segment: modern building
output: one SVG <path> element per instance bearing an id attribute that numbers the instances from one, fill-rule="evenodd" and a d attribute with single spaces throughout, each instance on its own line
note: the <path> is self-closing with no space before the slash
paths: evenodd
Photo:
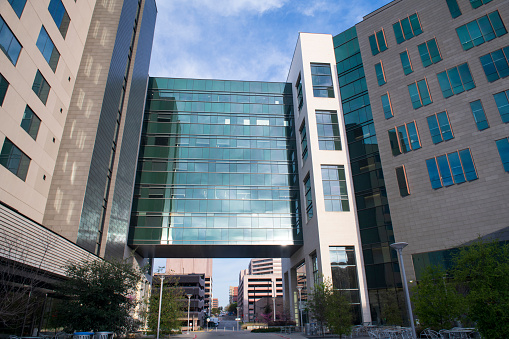
<path id="1" fill-rule="evenodd" d="M 217 308 L 219 307 L 219 303 L 218 298 L 213 298 L 212 301 L 212 308 Z"/>
<path id="2" fill-rule="evenodd" d="M 232 304 L 237 302 L 238 292 L 238 286 L 229 286 L 229 304 Z"/>
<path id="3" fill-rule="evenodd" d="M 262 314 L 267 304 L 270 300 L 270 306 L 273 311 L 273 303 L 276 303 L 276 313 L 278 316 L 282 314 L 283 310 L 282 304 L 283 290 L 281 264 L 281 258 L 263 258 L 261 259 L 251 259 L 248 269 L 242 270 L 239 274 L 239 280 L 237 304 L 239 312 L 239 317 L 245 322 L 257 322 L 262 321 Z"/>
<path id="4" fill-rule="evenodd" d="M 0 161 L 0 253 L 3 267 L 9 264 L 26 271 L 38 267 L 38 273 L 30 282 L 31 286 L 37 285 L 33 295 L 49 293 L 49 299 L 30 310 L 39 315 L 39 307 L 51 304 L 52 285 L 65 277 L 64 264 L 85 259 L 123 259 L 130 251 L 126 246 L 127 230 L 147 83 L 156 12 L 155 0 L 124 1 L 120 0 L 95 1 L 43 0 L 8 0 L 0 3 Z M 24 321 L 13 320 L 14 325 L 27 334 L 47 321 L 48 314 L 43 312 L 42 318 L 23 313 Z M 13 282 L 4 280 L 3 285 Z"/>

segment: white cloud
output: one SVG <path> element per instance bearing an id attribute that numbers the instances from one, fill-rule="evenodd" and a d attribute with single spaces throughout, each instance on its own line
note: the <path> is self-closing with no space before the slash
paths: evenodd
<path id="1" fill-rule="evenodd" d="M 268 11 L 281 8 L 288 0 L 174 0 L 170 1 L 166 0 L 164 1 L 158 2 L 158 8 L 175 8 L 182 7 L 193 8 L 201 11 L 210 12 L 223 16 L 231 16 L 253 14 L 262 14 Z"/>

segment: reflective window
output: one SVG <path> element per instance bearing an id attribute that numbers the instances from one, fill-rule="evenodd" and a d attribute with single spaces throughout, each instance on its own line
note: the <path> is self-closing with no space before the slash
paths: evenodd
<path id="1" fill-rule="evenodd" d="M 446 111 L 438 113 L 428 117 L 427 116 L 427 120 L 432 140 L 434 144 L 440 143 L 440 142 L 449 140 L 454 138 L 447 112 Z"/>
<path id="2" fill-rule="evenodd" d="M 506 90 L 506 91 L 495 94 L 494 95 L 494 99 L 496 103 L 498 110 L 502 120 L 505 124 L 509 122 L 509 90 Z"/>
<path id="3" fill-rule="evenodd" d="M 405 76 L 413 72 L 412 64 L 411 63 L 408 52 L 406 49 L 404 52 L 400 53 L 400 58 L 402 65 Z"/>
<path id="4" fill-rule="evenodd" d="M 468 181 L 472 181 L 478 179 L 478 177 L 472 157 L 470 149 L 464 149 L 426 160 L 426 163 L 431 184 L 433 189 L 450 186 L 454 184 L 459 184 Z"/>
<path id="5" fill-rule="evenodd" d="M 412 150 L 416 150 L 421 148 L 421 145 L 419 136 L 415 121 L 399 126 L 392 129 L 388 131 L 389 140 L 392 152 L 394 156 L 404 153 L 410 152 Z"/>
<path id="6" fill-rule="evenodd" d="M 470 0 L 470 3 L 473 9 L 475 9 L 483 5 L 484 4 L 491 2 L 493 0 Z"/>
<path id="7" fill-rule="evenodd" d="M 506 34 L 507 32 L 498 11 L 496 11 L 477 19 L 457 28 L 456 31 L 462 46 L 464 50 L 467 50 L 491 40 Z"/>
<path id="8" fill-rule="evenodd" d="M 48 9 L 49 13 L 50 13 L 62 36 L 65 39 L 70 22 L 70 18 L 61 0 L 51 0 Z"/>
<path id="9" fill-rule="evenodd" d="M 338 121 L 337 112 L 333 111 L 316 111 L 316 118 L 318 135 L 319 149 L 322 150 L 341 150 L 341 141 Z"/>
<path id="10" fill-rule="evenodd" d="M 480 60 L 487 78 L 488 82 L 493 82 L 501 78 L 506 78 L 509 74 L 509 66 L 508 62 L 509 58 L 509 46 L 506 47 L 480 57 Z"/>
<path id="11" fill-rule="evenodd" d="M 409 187 L 407 177 L 405 166 L 404 165 L 399 167 L 395 168 L 397 181 L 398 182 L 398 186 L 401 197 L 404 197 L 410 195 Z"/>
<path id="12" fill-rule="evenodd" d="M 313 88 L 313 92 L 315 97 L 324 97 L 335 98 L 334 93 L 332 79 L 330 64 L 323 64 L 311 63 L 311 69 Z"/>
<path id="13" fill-rule="evenodd" d="M 422 44 L 418 45 L 418 49 L 423 65 L 423 67 L 427 67 L 442 60 L 442 58 L 437 44 L 436 37 Z"/>
<path id="14" fill-rule="evenodd" d="M 21 127 L 35 140 L 36 140 L 39 129 L 40 123 L 41 121 L 39 117 L 33 112 L 31 108 L 27 105 L 21 122 Z"/>
<path id="15" fill-rule="evenodd" d="M 403 19 L 398 22 L 393 24 L 393 27 L 397 43 L 399 44 L 409 39 L 422 33 L 422 29 L 420 23 L 417 13 L 409 16 Z"/>
<path id="16" fill-rule="evenodd" d="M 345 295 L 352 305 L 352 309 L 354 313 L 354 318 L 361 319 L 360 310 L 360 298 L 358 278 L 354 246 L 331 246 L 329 249 L 332 278 L 332 286 L 334 290 L 340 290 L 342 295 Z"/>
<path id="17" fill-rule="evenodd" d="M 303 94 L 301 78 L 300 73 L 296 84 L 297 96 L 298 102 L 298 106 L 299 112 L 302 108 L 303 104 Z"/>
<path id="18" fill-rule="evenodd" d="M 375 64 L 375 71 L 378 82 L 379 87 L 380 86 L 386 83 L 385 74 L 383 68 L 381 60 L 379 63 Z"/>
<path id="19" fill-rule="evenodd" d="M 313 254 L 311 258 L 312 265 L 312 269 L 313 281 L 314 285 L 313 286 L 319 283 L 320 279 L 320 276 L 318 266 L 318 262 L 316 254 Z"/>
<path id="20" fill-rule="evenodd" d="M 306 210 L 307 220 L 309 221 L 313 216 L 313 210 L 312 193 L 311 188 L 310 175 L 308 174 L 306 178 L 304 180 L 305 196 L 306 204 Z"/>
<path id="21" fill-rule="evenodd" d="M 447 5 L 449 9 L 450 13 L 453 19 L 454 18 L 458 17 L 462 14 L 457 2 L 457 0 L 446 0 Z"/>
<path id="22" fill-rule="evenodd" d="M 383 29 L 368 37 L 372 53 L 373 56 L 377 54 L 386 50 L 387 50 L 387 46 L 385 36 L 384 30 Z"/>
<path id="23" fill-rule="evenodd" d="M 469 68 L 468 63 L 465 63 L 447 70 L 443 72 L 437 74 L 437 76 L 444 98 L 447 98 L 452 96 L 469 90 L 475 88 L 475 84 L 473 79 Z"/>
<path id="24" fill-rule="evenodd" d="M 54 44 L 43 25 L 42 27 L 36 44 L 45 59 L 48 63 L 51 69 L 55 72 L 59 59 L 60 55 Z"/>
<path id="25" fill-rule="evenodd" d="M 14 65 L 16 65 L 21 49 L 21 45 L 11 30 L 0 15 L 0 49 L 4 52 L 7 57 L 12 63 Z"/>
<path id="26" fill-rule="evenodd" d="M 308 153 L 307 138 L 307 134 L 306 130 L 305 121 L 303 121 L 303 122 L 300 129 L 301 142 L 302 156 L 303 161 L 305 161 L 307 159 Z"/>
<path id="27" fill-rule="evenodd" d="M 31 159 L 9 140 L 10 139 L 5 138 L 3 146 L 0 155 L 0 164 L 2 165 L 22 180 L 25 181 Z"/>
<path id="28" fill-rule="evenodd" d="M 482 105 L 481 100 L 477 100 L 473 102 L 470 102 L 470 105 L 475 122 L 478 130 L 480 131 L 489 128 L 489 125 Z"/>
<path id="29" fill-rule="evenodd" d="M 509 138 L 502 138 L 504 139 L 497 140 L 496 143 L 499 154 L 505 171 L 509 173 Z"/>
<path id="30" fill-rule="evenodd" d="M 4 78 L 2 74 L 0 74 L 0 106 L 2 106 L 9 84 L 7 80 Z"/>
<path id="31" fill-rule="evenodd" d="M 416 109 L 428 105 L 432 103 L 432 99 L 429 90 L 426 79 L 423 79 L 412 84 L 408 85 L 408 88 L 413 108 Z"/>
<path id="32" fill-rule="evenodd" d="M 20 18 L 24 9 L 26 2 L 26 0 L 8 0 L 8 2 L 12 7 L 18 18 Z"/>
<path id="33" fill-rule="evenodd" d="M 321 168 L 323 189 L 325 208 L 326 211 L 332 211 L 336 212 L 341 211 L 349 211 L 349 205 L 344 166 L 340 165 L 322 165 Z"/>
<path id="34" fill-rule="evenodd" d="M 42 75 L 40 71 L 38 70 L 33 83 L 32 89 L 34 92 L 40 99 L 44 104 L 46 104 L 50 89 L 50 87 L 48 83 Z"/>
<path id="35" fill-rule="evenodd" d="M 385 118 L 388 119 L 394 116 L 390 100 L 389 94 L 388 93 L 381 96 L 382 107 L 383 109 Z"/>

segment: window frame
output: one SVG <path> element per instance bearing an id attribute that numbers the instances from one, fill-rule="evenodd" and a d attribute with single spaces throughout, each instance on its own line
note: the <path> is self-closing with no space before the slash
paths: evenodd
<path id="1" fill-rule="evenodd" d="M 380 60 L 381 61 L 374 65 L 375 69 L 375 73 L 378 83 L 379 86 L 381 86 L 387 83 L 385 72 L 384 70 L 382 61 Z"/>
<path id="2" fill-rule="evenodd" d="M 370 35 L 368 38 L 371 49 L 372 55 L 374 56 L 378 54 L 383 52 L 388 49 L 388 46 L 386 36 L 383 28 L 379 31 L 374 31 L 374 34 Z M 381 41 L 383 37 L 383 46 L 380 41 L 380 39 Z"/>
<path id="3" fill-rule="evenodd" d="M 444 99 L 446 99 L 452 96 L 457 95 L 475 88 L 477 88 L 467 61 L 437 74 L 437 79 L 439 83 L 440 88 L 443 95 Z M 468 72 L 468 79 L 464 78 L 467 74 L 460 71 L 466 69 Z"/>
<path id="4" fill-rule="evenodd" d="M 429 87 L 426 76 L 425 78 L 414 82 L 407 86 L 408 88 L 412 106 L 415 109 L 431 104 L 433 102 Z M 419 99 L 419 106 L 414 105 L 417 101 L 412 100 L 413 97 L 411 92 L 411 88 L 414 89 L 414 86 Z M 424 85 L 427 91 L 428 96 L 424 98 L 429 99 L 429 103 L 427 99 L 425 104 L 421 90 Z"/>
<path id="5" fill-rule="evenodd" d="M 465 148 L 467 149 L 458 150 L 441 155 L 426 159 L 426 163 L 429 177 L 433 189 L 437 189 L 463 183 L 477 180 L 479 178 L 470 148 Z M 461 166 L 462 173 L 455 172 L 458 168 L 451 165 L 451 158 L 458 161 Z M 467 173 L 467 166 L 472 166 L 474 176 L 473 178 L 471 169 Z"/>
<path id="6" fill-rule="evenodd" d="M 40 71 L 38 69 L 32 86 L 32 90 L 43 103 L 45 106 L 51 90 L 51 87 L 45 78 Z M 38 84 L 36 82 L 39 77 L 41 78 L 41 82 L 42 83 Z M 46 91 L 46 86 L 47 88 L 47 94 Z"/>
<path id="7" fill-rule="evenodd" d="M 315 110 L 316 123 L 317 127 L 317 133 L 319 146 L 319 150 L 332 151 L 341 151 L 342 149 L 340 129 L 339 124 L 339 120 L 338 116 L 337 111 L 323 110 Z M 328 136 L 326 135 L 320 135 L 320 126 L 332 126 L 332 133 L 337 132 L 337 135 Z M 320 141 L 332 141 L 334 146 L 333 149 L 323 148 L 322 149 Z M 318 120 L 318 115 L 326 116 L 327 115 L 331 117 L 330 122 L 325 123 Z M 335 115 L 336 123 L 332 120 Z M 339 144 L 339 148 L 335 147 Z M 324 128 L 324 132 L 326 131 Z"/>
<path id="8" fill-rule="evenodd" d="M 410 191 L 407 174 L 405 165 L 402 165 L 395 168 L 397 184 L 398 184 L 399 192 L 401 197 L 405 197 L 411 195 Z"/>
<path id="9" fill-rule="evenodd" d="M 410 39 L 423 33 L 422 26 L 419 16 L 417 12 L 416 12 L 392 24 L 393 29 L 397 44 L 400 44 Z M 414 27 L 413 23 L 412 18 L 417 18 L 418 28 Z M 409 32 L 405 32 L 405 29 L 409 29 L 411 30 Z M 408 39 L 407 37 L 408 34 Z"/>
<path id="10" fill-rule="evenodd" d="M 480 131 L 487 129 L 490 127 L 486 115 L 481 99 L 479 99 L 469 103 L 472 113 L 472 115 L 476 124 L 477 129 Z M 482 112 L 484 119 L 480 119 L 479 122 L 476 116 L 476 112 Z M 474 107 L 471 105 L 475 103 L 479 103 L 481 109 L 476 109 L 474 112 Z M 484 123 L 486 124 L 484 126 L 483 122 Z"/>
<path id="11" fill-rule="evenodd" d="M 416 120 L 414 120 L 399 126 L 395 126 L 388 130 L 389 142 L 391 149 L 392 155 L 395 156 L 417 150 L 423 147 L 422 145 L 419 132 L 418 131 Z M 415 135 L 409 131 L 409 126 L 413 126 L 415 130 Z M 417 139 L 415 142 L 413 139 L 415 136 Z M 394 143 L 397 143 L 397 148 L 395 147 Z M 402 131 L 406 134 L 401 135 Z"/>
<path id="12" fill-rule="evenodd" d="M 412 64 L 407 48 L 406 50 L 398 55 L 400 55 L 400 59 L 405 76 L 410 74 L 414 72 Z M 406 68 L 405 66 L 403 58 L 402 55 L 406 55 L 406 58 L 408 62 L 408 66 Z M 409 70 L 411 71 L 407 72 L 408 68 Z M 408 67 L 409 65 L 409 68 Z"/>
<path id="13" fill-rule="evenodd" d="M 424 68 L 428 67 L 439 62 L 443 59 L 435 36 L 434 38 L 427 41 L 417 46 L 422 63 Z M 434 42 L 434 46 L 436 47 L 436 52 L 438 52 L 438 57 L 436 54 L 434 50 L 432 54 L 432 51 L 429 46 Z M 426 54 L 429 59 L 424 60 L 423 53 L 423 45 L 426 49 Z M 434 56 L 431 55 L 433 54 Z"/>
<path id="14" fill-rule="evenodd" d="M 301 153 L 301 158 L 304 166 L 305 161 L 307 160 L 308 154 L 309 149 L 308 151 L 307 133 L 305 119 L 304 119 L 299 130 L 300 135 Z"/>
<path id="15" fill-rule="evenodd" d="M 496 10 L 456 28 L 456 32 L 463 50 L 465 51 L 504 35 L 507 34 L 507 30 L 498 10 Z M 483 28 L 492 30 L 490 31 L 483 31 Z M 496 29 L 494 22 L 498 23 Z M 483 25 L 485 24 L 489 24 L 489 26 Z"/>
<path id="16" fill-rule="evenodd" d="M 438 112 L 431 115 L 426 118 L 428 125 L 431 137 L 433 144 L 438 144 L 442 142 L 450 140 L 454 138 L 454 134 L 452 129 L 448 112 L 446 110 Z M 447 126 L 449 129 L 449 131 L 444 131 L 443 128 L 446 125 L 442 123 L 443 119 L 438 117 L 444 117 L 444 113 L 447 120 Z M 429 121 L 433 121 L 433 123 L 436 123 L 436 127 L 431 125 Z M 438 129 L 438 133 L 434 134 L 432 130 L 436 130 L 434 129 Z M 450 132 L 450 136 L 444 137 L 444 135 L 448 135 Z M 437 136 L 441 139 L 436 141 Z"/>
<path id="17" fill-rule="evenodd" d="M 5 136 L 3 145 L 0 151 L 0 164 L 20 179 L 25 181 L 30 167 L 31 159 L 18 147 L 9 139 Z M 13 161 L 18 163 L 17 164 L 15 169 Z M 8 154 L 4 151 L 7 151 L 6 147 L 9 147 Z M 15 157 L 19 157 L 19 159 L 15 159 Z M 15 152 L 18 154 L 13 154 Z"/>
<path id="18" fill-rule="evenodd" d="M 389 92 L 387 92 L 381 96 L 382 108 L 386 120 L 391 118 L 395 116 L 394 115 L 391 101 Z M 384 103 L 384 97 L 387 97 L 388 104 L 388 106 L 387 103 Z M 390 112 L 385 109 L 387 107 L 390 109 Z M 390 116 L 387 114 L 390 113 Z"/>
<path id="19" fill-rule="evenodd" d="M 509 77 L 509 46 L 504 47 L 479 57 L 484 72 L 488 82 L 491 83 L 503 78 Z M 501 53 L 496 60 L 494 58 L 494 53 Z M 493 76 L 496 75 L 496 78 Z"/>

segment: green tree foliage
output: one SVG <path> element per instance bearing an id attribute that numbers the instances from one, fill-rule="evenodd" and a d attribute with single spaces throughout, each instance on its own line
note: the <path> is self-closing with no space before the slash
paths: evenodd
<path id="1" fill-rule="evenodd" d="M 237 302 L 234 302 L 227 306 L 227 312 L 233 312 L 235 315 L 237 311 Z"/>
<path id="2" fill-rule="evenodd" d="M 163 289 L 161 311 L 160 332 L 166 334 L 170 334 L 172 330 L 179 330 L 181 323 L 179 318 L 185 316 L 186 303 L 183 290 L 178 285 L 178 279 L 174 277 L 165 277 L 163 285 Z M 155 282 L 149 302 L 148 315 L 148 326 L 153 332 L 157 331 L 160 293 L 160 279 L 156 284 Z"/>
<path id="3" fill-rule="evenodd" d="M 144 273 L 127 261 L 117 262 L 111 262 L 99 260 L 92 260 L 66 265 L 66 274 L 68 279 L 61 284 L 58 291 L 69 299 L 60 303 L 57 312 L 57 322 L 68 331 L 112 331 L 118 333 L 125 333 L 137 326 L 131 316 L 137 304 L 135 297 L 135 291 Z"/>
<path id="4" fill-rule="evenodd" d="M 402 310 L 406 311 L 406 306 L 399 305 L 395 289 L 391 289 L 387 290 L 379 290 L 380 298 L 380 303 L 381 317 L 384 325 L 403 325 Z"/>
<path id="5" fill-rule="evenodd" d="M 414 305 L 414 311 L 418 318 L 420 323 L 426 327 L 430 327 L 436 330 L 446 328 L 450 328 L 454 321 L 458 319 L 462 313 L 464 309 L 462 302 L 462 296 L 457 292 L 456 288 L 447 277 L 445 271 L 441 267 L 433 266 L 427 266 L 421 279 L 418 285 L 413 288 L 412 300 Z"/>
<path id="6" fill-rule="evenodd" d="M 476 323 L 477 328 L 484 338 L 507 338 L 509 331 L 509 244 L 502 245 L 497 242 L 485 242 L 480 239 L 473 244 L 460 248 L 459 252 L 453 259 L 452 275 L 459 285 L 466 287 L 467 291 L 465 299 L 468 318 Z"/>
<path id="7" fill-rule="evenodd" d="M 325 283 L 314 284 L 314 287 L 308 297 L 307 303 L 307 307 L 312 316 L 318 324 L 320 329 L 323 329 L 323 327 L 326 322 L 326 313 L 327 297 L 329 290 Z"/>
<path id="8" fill-rule="evenodd" d="M 218 315 L 220 313 L 220 309 L 218 308 L 212 308 L 211 310 L 211 314 L 216 315 Z"/>

